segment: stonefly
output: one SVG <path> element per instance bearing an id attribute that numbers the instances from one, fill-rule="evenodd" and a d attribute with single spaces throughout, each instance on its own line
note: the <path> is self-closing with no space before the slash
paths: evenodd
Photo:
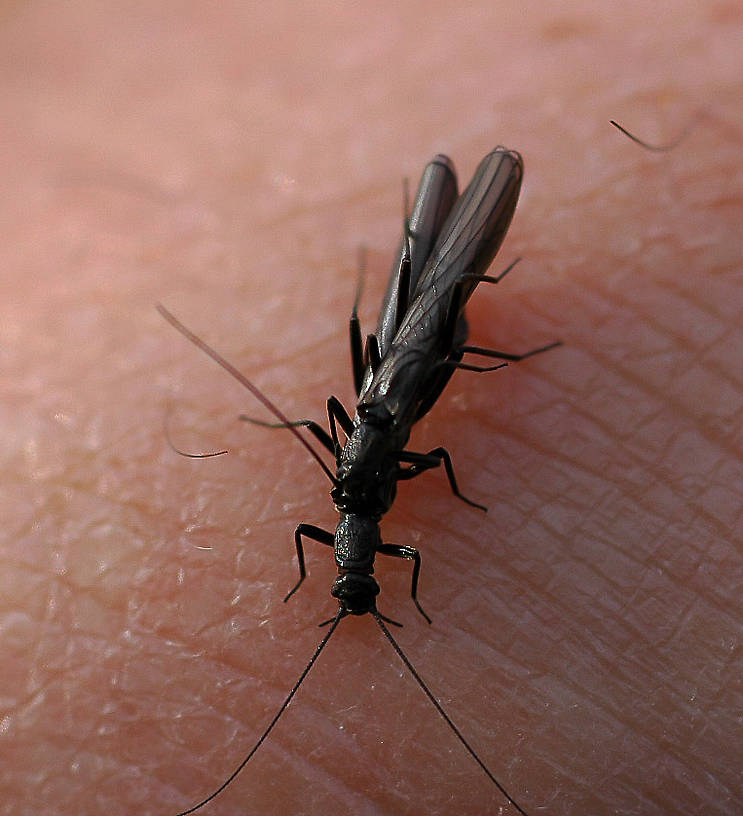
<path id="1" fill-rule="evenodd" d="M 447 156 L 437 155 L 425 168 L 386 292 L 374 334 L 369 334 L 364 345 L 357 313 L 359 290 L 349 323 L 353 377 L 358 399 L 353 419 L 334 395 L 327 400 L 329 432 L 312 420 L 290 421 L 251 381 L 159 304 L 156 308 L 167 321 L 238 380 L 276 417 L 278 423 L 252 422 L 290 430 L 318 462 L 332 483 L 331 496 L 340 517 L 334 533 L 308 523 L 299 524 L 294 534 L 300 578 L 284 600 L 292 596 L 306 578 L 304 543 L 305 538 L 333 548 L 338 572 L 330 592 L 339 605 L 329 629 L 271 723 L 239 766 L 213 793 L 178 816 L 188 816 L 212 800 L 232 782 L 264 742 L 298 690 L 343 617 L 370 613 L 402 661 L 443 719 L 493 783 L 520 814 L 527 815 L 466 741 L 400 648 L 384 622 L 400 625 L 378 612 L 376 601 L 380 588 L 373 576 L 377 553 L 413 561 L 411 596 L 421 614 L 430 622 L 417 597 L 421 558 L 416 548 L 383 543 L 379 525 L 382 517 L 392 506 L 399 481 L 408 480 L 443 464 L 453 494 L 468 504 L 486 510 L 459 492 L 449 452 L 441 446 L 425 453 L 405 449 L 413 426 L 431 409 L 456 369 L 489 372 L 507 364 L 482 366 L 463 361 L 466 354 L 517 362 L 560 345 L 558 341 L 519 355 L 467 345 L 468 325 L 463 311 L 479 282 L 499 283 L 514 264 L 496 277 L 486 273 L 508 230 L 517 202 L 524 168 L 520 154 L 497 146 L 479 165 L 469 185 L 459 197 L 453 164 Z M 305 427 L 335 459 L 335 475 L 298 428 Z"/>

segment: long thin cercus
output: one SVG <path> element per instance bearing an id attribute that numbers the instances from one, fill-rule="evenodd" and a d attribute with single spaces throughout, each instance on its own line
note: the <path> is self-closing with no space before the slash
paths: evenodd
<path id="1" fill-rule="evenodd" d="M 443 463 L 453 494 L 470 505 L 486 510 L 459 492 L 449 452 L 441 446 L 425 453 L 405 449 L 413 426 L 432 408 L 456 369 L 489 372 L 507 363 L 481 366 L 465 361 L 465 354 L 516 362 L 557 346 L 558 341 L 519 355 L 467 344 L 468 326 L 463 310 L 479 282 L 499 283 L 514 264 L 495 277 L 486 273 L 505 236 L 517 204 L 524 166 L 520 154 L 498 146 L 482 160 L 466 190 L 458 197 L 456 175 L 451 160 L 439 154 L 425 168 L 382 305 L 375 334 L 369 334 L 364 345 L 357 315 L 358 294 L 349 323 L 353 377 L 358 399 L 353 419 L 334 395 L 327 400 L 329 431 L 309 419 L 292 422 L 242 374 L 160 305 L 158 309 L 171 324 L 244 384 L 279 421 L 270 425 L 290 429 L 317 460 L 332 482 L 331 497 L 341 517 L 334 533 L 304 522 L 296 527 L 295 540 L 300 576 L 285 601 L 298 589 L 306 576 L 303 538 L 333 547 L 338 573 L 331 590 L 339 605 L 333 624 L 271 725 L 232 776 L 210 797 L 184 813 L 189 813 L 212 799 L 234 778 L 266 737 L 296 691 L 340 620 L 347 615 L 371 613 L 407 667 L 468 751 L 518 811 L 524 813 L 466 742 L 392 638 L 376 605 L 379 586 L 373 576 L 376 553 L 413 560 L 411 596 L 422 615 L 431 622 L 416 598 L 421 558 L 415 548 L 383 543 L 379 523 L 394 501 L 397 485 Z M 298 429 L 304 426 L 335 458 L 335 475 Z M 255 424 L 270 424 L 251 418 Z"/>

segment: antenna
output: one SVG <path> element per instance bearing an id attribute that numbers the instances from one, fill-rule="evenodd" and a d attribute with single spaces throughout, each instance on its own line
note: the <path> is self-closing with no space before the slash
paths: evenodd
<path id="1" fill-rule="evenodd" d="M 280 708 L 260 738 L 248 754 L 228 778 L 214 791 L 206 798 L 187 810 L 180 812 L 175 816 L 186 816 L 195 812 L 218 796 L 239 774 L 264 742 L 288 706 L 334 632 L 340 621 L 347 614 L 340 608 L 329 630 L 317 647 L 313 655 Z"/>
<path id="2" fill-rule="evenodd" d="M 489 778 L 506 798 L 517 810 L 523 816 L 529 816 L 510 795 L 469 744 L 457 727 L 434 696 L 383 622 L 381 615 L 374 608 L 371 612 L 383 633 L 420 687 L 438 712 L 468 752 L 475 760 Z"/>

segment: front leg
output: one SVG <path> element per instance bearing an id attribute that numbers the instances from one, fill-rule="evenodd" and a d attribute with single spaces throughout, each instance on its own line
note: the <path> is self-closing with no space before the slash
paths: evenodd
<path id="1" fill-rule="evenodd" d="M 378 548 L 377 552 L 385 555 L 412 560 L 414 562 L 412 575 L 411 588 L 411 597 L 422 616 L 431 624 L 432 622 L 430 618 L 423 609 L 417 599 L 417 589 L 421 565 L 421 557 L 419 553 L 415 548 L 408 546 L 402 546 L 382 543 Z"/>
<path id="2" fill-rule="evenodd" d="M 297 583 L 284 598 L 285 603 L 296 592 L 306 577 L 306 570 L 302 537 L 303 536 L 322 544 L 332 547 L 334 546 L 334 535 L 314 525 L 305 523 L 301 523 L 297 527 L 294 534 L 300 577 Z"/>
<path id="3" fill-rule="evenodd" d="M 459 491 L 450 455 L 446 449 L 441 446 L 425 454 L 403 451 L 399 454 L 398 459 L 400 463 L 409 463 L 410 467 L 400 471 L 398 476 L 399 480 L 406 480 L 414 478 L 429 469 L 440 466 L 443 462 L 451 489 L 454 495 L 469 505 L 487 512 L 486 507 L 469 499 Z"/>

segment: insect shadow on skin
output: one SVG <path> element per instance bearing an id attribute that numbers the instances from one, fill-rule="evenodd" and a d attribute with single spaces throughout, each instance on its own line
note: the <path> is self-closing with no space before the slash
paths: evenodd
<path id="1" fill-rule="evenodd" d="M 308 539 L 333 548 L 338 572 L 330 593 L 339 602 L 336 617 L 320 625 L 331 625 L 283 704 L 253 748 L 232 774 L 212 794 L 177 816 L 186 816 L 210 802 L 232 782 L 268 737 L 344 616 L 372 614 L 383 634 L 450 729 L 509 803 L 520 813 L 527 816 L 461 734 L 399 646 L 386 624 L 401 625 L 380 613 L 375 600 L 381 589 L 373 577 L 375 556 L 380 554 L 412 561 L 411 598 L 426 621 L 432 623 L 417 598 L 421 559 L 416 548 L 385 543 L 380 536 L 380 520 L 393 504 L 398 482 L 412 479 L 443 464 L 453 495 L 483 512 L 486 508 L 460 493 L 449 452 L 441 446 L 424 453 L 405 449 L 413 426 L 432 408 L 456 369 L 485 373 L 556 347 L 559 341 L 519 355 L 467 344 L 468 326 L 463 309 L 479 282 L 499 283 L 516 263 L 495 277 L 486 273 L 505 236 L 516 207 L 524 168 L 520 154 L 498 146 L 482 160 L 467 188 L 459 196 L 453 163 L 439 154 L 425 168 L 381 308 L 375 333 L 368 335 L 364 344 L 357 311 L 361 290 L 360 282 L 349 324 L 353 380 L 358 399 L 353 419 L 334 395 L 327 400 L 328 430 L 312 420 L 291 421 L 245 376 L 159 304 L 161 316 L 247 388 L 279 421 L 274 424 L 244 417 L 255 424 L 289 430 L 311 454 L 331 482 L 331 497 L 341 517 L 334 533 L 308 523 L 299 524 L 294 534 L 300 578 L 284 599 L 289 600 L 307 577 L 303 542 Z M 299 430 L 306 429 L 335 459 L 335 474 Z M 465 354 L 505 361 L 488 366 L 464 361 Z"/>

